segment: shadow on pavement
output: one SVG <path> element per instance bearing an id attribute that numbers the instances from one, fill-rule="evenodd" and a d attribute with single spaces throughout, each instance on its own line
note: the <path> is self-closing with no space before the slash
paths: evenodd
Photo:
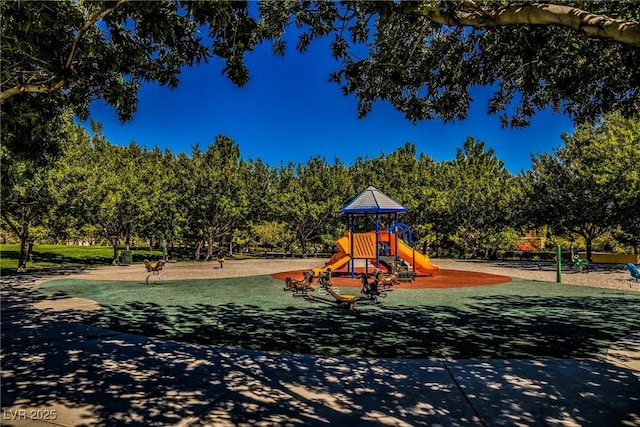
<path id="1" fill-rule="evenodd" d="M 268 351 L 289 351 L 293 353 L 371 357 L 437 359 L 495 359 L 552 357 L 557 358 L 602 358 L 611 343 L 636 330 L 640 320 L 637 297 L 625 297 L 614 293 L 600 297 L 543 297 L 509 296 L 475 297 L 474 304 L 464 309 L 442 306 L 393 307 L 381 305 L 348 311 L 324 305 L 308 303 L 307 307 L 290 307 L 279 309 L 266 309 L 258 306 L 233 304 L 214 305 L 200 304 L 192 307 L 170 306 L 138 302 L 105 307 L 93 321 L 93 325 L 117 331 L 190 343 Z"/>
<path id="2" fill-rule="evenodd" d="M 564 300 L 527 298 L 509 298 L 480 304 L 468 312 L 442 308 L 427 312 L 409 308 L 348 313 L 324 310 L 311 313 L 298 309 L 267 312 L 256 307 L 202 305 L 170 314 L 161 307 L 141 304 L 110 308 L 99 317 L 73 312 L 51 314 L 30 308 L 37 298 L 24 283 L 2 279 L 2 417 L 19 415 L 15 408 L 58 407 L 58 415 L 71 425 L 130 425 L 151 426 L 203 424 L 326 425 L 447 425 L 546 424 L 617 425 L 640 419 L 640 380 L 632 371 L 596 361 L 546 360 L 478 360 L 454 361 L 353 358 L 266 353 L 181 343 L 115 332 L 86 324 L 92 322 L 116 328 L 129 323 L 133 333 L 173 334 L 175 339 L 200 338 L 203 344 L 265 345 L 266 340 L 277 350 L 312 350 L 350 351 L 354 339 L 373 353 L 433 357 L 468 354 L 474 357 L 504 357 L 519 353 L 532 358 L 541 352 L 551 356 L 557 344 L 564 349 L 562 357 L 589 357 L 599 354 L 601 345 L 637 325 L 637 302 L 620 298 Z M 561 326 L 582 309 L 580 316 L 592 316 L 593 325 Z M 534 344 L 509 342 L 517 336 L 527 336 Z M 508 319 L 498 323 L 490 321 L 496 316 Z M 616 317 L 610 323 L 604 312 Z M 497 333 L 500 324 L 507 332 Z M 3 426 L 15 421 L 4 419 Z"/>

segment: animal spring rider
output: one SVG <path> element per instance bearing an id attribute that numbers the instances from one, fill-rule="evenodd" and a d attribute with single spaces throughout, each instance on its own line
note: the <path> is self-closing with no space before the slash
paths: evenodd
<path id="1" fill-rule="evenodd" d="M 372 282 L 369 282 L 367 274 L 361 274 L 360 277 L 362 285 L 361 292 L 365 297 L 360 298 L 358 302 L 370 304 L 378 304 L 378 299 L 377 301 L 378 296 L 387 297 L 386 290 L 380 290 L 380 283 L 376 275 Z"/>
<path id="2" fill-rule="evenodd" d="M 331 269 L 327 269 L 327 270 L 318 274 L 318 278 L 320 286 L 318 289 L 318 294 L 321 296 L 325 296 L 329 294 L 328 289 L 330 286 L 334 293 L 339 294 L 340 292 L 339 288 L 333 286 L 330 282 L 332 271 Z"/>
<path id="3" fill-rule="evenodd" d="M 146 279 L 146 284 L 149 285 L 149 278 L 154 275 L 158 275 L 159 279 L 160 278 L 164 277 L 164 267 L 166 263 L 166 260 L 160 260 L 155 263 L 151 263 L 148 259 L 144 259 L 144 264 L 149 274 Z"/>
<path id="4" fill-rule="evenodd" d="M 392 290 L 392 287 L 399 284 L 399 274 L 397 270 L 390 276 L 385 277 L 382 270 L 376 268 L 373 273 L 379 287 L 380 287 L 384 290 Z"/>
<path id="5" fill-rule="evenodd" d="M 313 272 L 309 271 L 304 274 L 303 280 L 297 280 L 290 277 L 286 277 L 285 280 L 286 285 L 283 291 L 294 291 L 293 297 L 301 296 L 305 296 L 315 290 L 311 285 L 313 278 Z"/>
<path id="6" fill-rule="evenodd" d="M 640 273 L 638 268 L 635 264 L 631 263 L 627 263 L 629 264 L 626 264 L 625 269 L 629 271 L 630 275 L 634 278 L 636 282 L 640 279 Z"/>
<path id="7" fill-rule="evenodd" d="M 573 259 L 574 263 L 574 269 L 579 272 L 581 272 L 586 268 L 588 273 L 589 265 L 589 264 L 587 260 L 582 258 L 578 255 L 576 254 Z"/>

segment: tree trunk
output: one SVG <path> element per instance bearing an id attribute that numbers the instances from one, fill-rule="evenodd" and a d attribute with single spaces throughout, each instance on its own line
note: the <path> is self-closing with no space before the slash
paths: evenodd
<path id="1" fill-rule="evenodd" d="M 205 261 L 209 261 L 212 257 L 213 249 L 213 242 L 214 244 L 213 234 L 211 231 L 208 236 L 207 248 Z"/>
<path id="2" fill-rule="evenodd" d="M 592 263 L 592 247 L 593 239 L 589 237 L 590 238 L 585 238 L 586 246 L 586 258 L 589 263 Z"/>
<path id="3" fill-rule="evenodd" d="M 199 261 L 200 257 L 201 250 L 203 245 L 203 239 L 198 239 L 194 256 L 194 260 Z"/>
<path id="4" fill-rule="evenodd" d="M 119 242 L 117 240 L 111 240 L 111 241 L 113 248 L 113 257 L 114 261 L 118 259 Z"/>
<path id="5" fill-rule="evenodd" d="M 301 249 L 302 254 L 306 254 L 306 242 L 303 236 L 302 235 L 299 237 L 299 241 Z M 293 252 L 292 255 L 293 257 Z"/>
<path id="6" fill-rule="evenodd" d="M 20 253 L 17 272 L 25 271 L 24 270 L 28 261 L 29 253 L 29 224 L 24 222 L 20 235 Z"/>

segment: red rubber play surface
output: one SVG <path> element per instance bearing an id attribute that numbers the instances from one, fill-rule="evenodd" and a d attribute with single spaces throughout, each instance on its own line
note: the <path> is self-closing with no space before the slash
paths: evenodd
<path id="1" fill-rule="evenodd" d="M 402 282 L 395 287 L 403 289 L 450 288 L 468 287 L 493 285 L 503 283 L 510 282 L 512 278 L 505 276 L 478 272 L 454 270 L 445 270 L 441 269 L 438 274 L 433 276 L 421 275 L 416 276 L 414 282 Z M 335 271 L 331 278 L 331 282 L 334 286 L 345 287 L 360 287 L 360 280 L 357 278 L 352 278 L 344 271 Z M 298 270 L 277 273 L 272 275 L 273 278 L 284 281 L 287 276 L 302 281 L 304 273 L 309 270 Z M 364 268 L 356 268 L 356 274 L 365 272 Z M 369 274 L 373 270 L 369 269 Z"/>

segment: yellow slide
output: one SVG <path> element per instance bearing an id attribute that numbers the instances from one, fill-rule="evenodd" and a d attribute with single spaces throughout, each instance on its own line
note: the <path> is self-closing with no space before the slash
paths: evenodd
<path id="1" fill-rule="evenodd" d="M 350 261 L 351 257 L 346 253 L 342 252 L 338 252 L 332 256 L 330 260 L 326 263 L 322 271 L 330 269 L 333 271 L 338 270 L 342 268 Z"/>
<path id="2" fill-rule="evenodd" d="M 314 268 L 313 271 L 316 276 L 330 269 L 333 271 L 338 270 L 344 267 L 351 259 L 350 255 L 348 253 L 350 246 L 350 240 L 349 233 L 345 233 L 345 235 L 336 241 L 336 245 L 338 248 L 339 252 L 333 254 L 329 261 L 321 268 Z"/>

